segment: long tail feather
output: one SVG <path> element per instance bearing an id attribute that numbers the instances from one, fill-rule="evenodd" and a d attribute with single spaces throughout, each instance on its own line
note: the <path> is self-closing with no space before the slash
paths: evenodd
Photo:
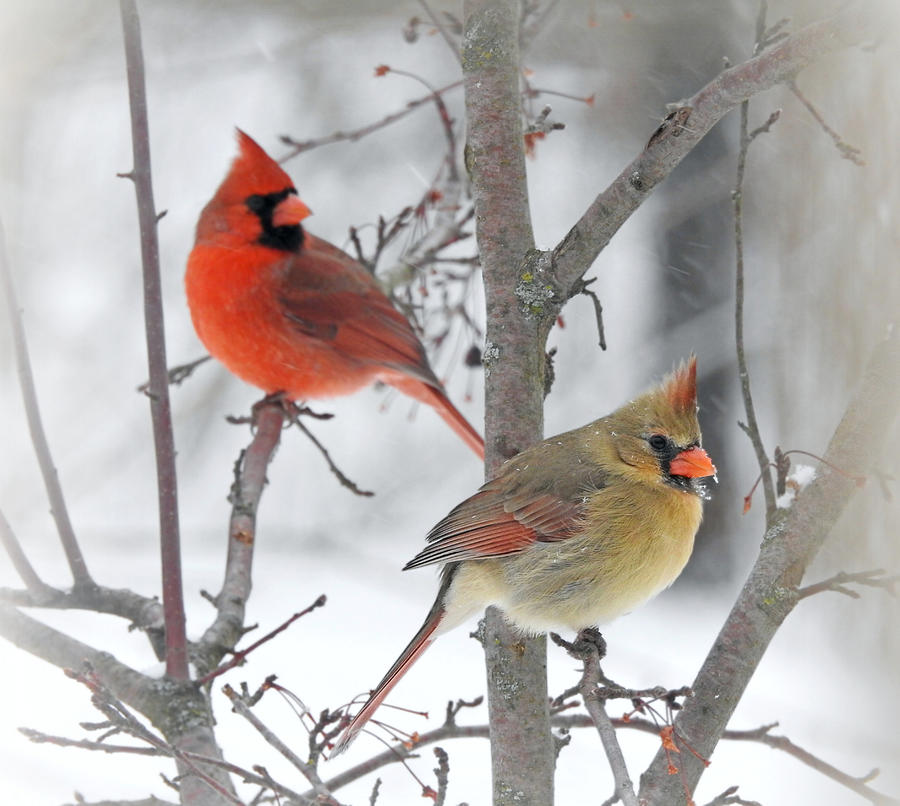
<path id="1" fill-rule="evenodd" d="M 484 460 L 484 442 L 481 436 L 452 403 L 440 387 L 435 387 L 420 380 L 409 376 L 404 376 L 389 380 L 390 384 L 402 392 L 432 407 L 470 448 L 474 451 L 480 459 Z"/>
<path id="2" fill-rule="evenodd" d="M 434 633 L 444 616 L 443 598 L 446 588 L 442 585 L 434 604 L 422 626 L 369 697 L 363 707 L 353 718 L 340 737 L 331 754 L 332 758 L 345 751 L 368 722 L 393 688 L 435 639 Z"/>

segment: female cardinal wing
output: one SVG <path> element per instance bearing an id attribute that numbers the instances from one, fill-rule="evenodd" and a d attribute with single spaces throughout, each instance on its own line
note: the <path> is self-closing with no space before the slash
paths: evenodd
<path id="1" fill-rule="evenodd" d="M 605 486 L 603 474 L 596 464 L 573 457 L 573 446 L 567 442 L 545 442 L 521 454 L 504 467 L 501 475 L 485 484 L 480 491 L 453 509 L 425 538 L 430 544 L 405 566 L 404 570 L 430 564 L 496 557 L 518 553 L 534 543 L 564 540 L 579 531 L 590 492 Z M 556 474 L 549 470 L 564 458 L 569 469 L 566 474 Z"/>
<path id="2" fill-rule="evenodd" d="M 395 309 L 374 278 L 364 267 L 341 250 L 307 233 L 301 253 L 291 260 L 279 296 L 284 315 L 295 329 L 304 335 L 328 344 L 331 348 L 358 361 L 400 371 L 430 385 L 439 385 L 428 364 L 424 349 L 406 318 Z"/>

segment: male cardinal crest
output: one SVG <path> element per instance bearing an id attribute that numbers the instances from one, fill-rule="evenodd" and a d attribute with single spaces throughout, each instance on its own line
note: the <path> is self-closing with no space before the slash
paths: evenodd
<path id="1" fill-rule="evenodd" d="M 484 455 L 483 440 L 448 398 L 428 363 L 425 352 L 408 321 L 392 305 L 368 270 L 341 250 L 305 231 L 300 223 L 311 211 L 299 198 L 290 178 L 248 135 L 237 130 L 239 153 L 222 183 L 199 217 L 194 248 L 189 256 L 185 280 L 188 302 L 196 331 L 208 350 L 237 376 L 268 393 L 282 393 L 292 401 L 344 395 L 379 380 L 432 407 L 480 457 Z"/>
<path id="2" fill-rule="evenodd" d="M 605 417 L 580 428 L 550 438 L 508 460 L 479 491 L 456 507 L 427 534 L 428 545 L 403 569 L 443 563 L 439 593 L 423 625 L 344 732 L 334 752 L 345 749 L 403 675 L 438 635 L 451 629 L 489 605 L 499 605 L 510 622 L 529 633 L 563 627 L 576 630 L 613 620 L 661 591 L 677 578 L 690 556 L 702 513 L 703 479 L 717 472 L 701 444 L 696 399 L 696 362 L 693 357 L 658 386 Z"/>

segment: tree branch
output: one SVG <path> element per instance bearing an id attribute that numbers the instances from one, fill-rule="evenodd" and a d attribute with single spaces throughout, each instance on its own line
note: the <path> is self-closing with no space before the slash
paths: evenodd
<path id="1" fill-rule="evenodd" d="M 519 80 L 519 3 L 514 0 L 466 0 L 462 52 L 468 139 L 464 152 L 475 208 L 478 245 L 482 263 L 486 298 L 485 396 L 486 474 L 491 478 L 504 460 L 538 441 L 543 431 L 544 347 L 553 316 L 544 304 L 550 265 L 537 263 L 528 203 Z M 497 608 L 489 608 L 485 619 L 484 642 L 488 672 L 488 696 L 492 738 L 493 797 L 495 806 L 552 803 L 554 747 L 550 730 L 546 675 L 546 637 L 525 638 L 508 624 Z M 530 256 L 534 265 L 525 265 Z"/>
<path id="2" fill-rule="evenodd" d="M 82 610 L 113 615 L 129 620 L 132 627 L 145 631 L 158 659 L 162 659 L 165 653 L 162 608 L 157 599 L 142 596 L 128 589 L 114 589 L 96 585 L 64 591 L 45 585 L 41 592 L 14 590 L 0 587 L 0 601 L 21 607 L 35 607 L 64 610 Z"/>
<path id="3" fill-rule="evenodd" d="M 226 652 L 234 649 L 244 633 L 245 608 L 252 588 L 252 567 L 256 538 L 256 516 L 266 481 L 266 470 L 273 457 L 280 440 L 283 423 L 286 415 L 284 407 L 279 402 L 270 402 L 256 409 L 256 430 L 250 445 L 242 454 L 235 467 L 235 478 L 229 498 L 232 504 L 225 574 L 221 590 L 213 600 L 216 607 L 216 618 L 203 634 L 196 648 L 197 660 L 201 676 L 217 666 Z"/>
<path id="4" fill-rule="evenodd" d="M 271 731 L 262 722 L 231 686 L 226 684 L 222 689 L 229 699 L 236 713 L 248 721 L 261 736 L 299 771 L 312 785 L 317 803 L 324 803 L 333 806 L 340 806 L 320 777 L 315 765 L 306 762 L 301 759 L 282 741 Z"/>
<path id="5" fill-rule="evenodd" d="M 701 756 L 710 757 L 771 638 L 798 601 L 797 589 L 808 565 L 858 486 L 854 480 L 829 468 L 799 493 L 791 509 L 781 511 L 767 531 L 758 559 L 692 686 L 696 695 L 688 700 L 674 724 L 677 730 Z M 881 436 L 889 431 L 897 415 L 900 387 L 900 336 L 895 333 L 876 346 L 866 366 L 858 391 L 849 405 L 832 438 L 824 458 L 831 463 L 858 475 L 868 472 L 883 446 Z M 693 791 L 704 768 L 700 760 L 683 753 L 681 776 L 668 776 L 665 755 L 659 752 L 642 778 L 640 796 L 649 804 L 676 804 L 685 801 L 679 778 L 683 777 L 689 791 Z"/>
<path id="6" fill-rule="evenodd" d="M 163 603 L 166 631 L 166 671 L 171 678 L 184 681 L 189 678 L 181 564 L 174 440 L 171 419 L 159 259 L 159 250 L 156 227 L 158 218 L 153 197 L 148 120 L 140 23 L 135 0 L 119 0 L 125 48 L 133 147 L 133 169 L 128 175 L 135 187 L 139 220 L 144 289 L 144 310 L 150 384 L 149 397 L 156 455 L 163 589 Z"/>
<path id="7" fill-rule="evenodd" d="M 49 500 L 52 515 L 56 524 L 58 535 L 76 586 L 87 586 L 93 584 L 70 520 L 62 489 L 44 429 L 37 398 L 25 334 L 6 252 L 4 229 L 0 220 L 0 274 L 6 298 L 8 315 L 13 338 L 20 387 L 30 434 Z M 22 552 L 19 559 L 25 559 Z M 28 585 L 28 579 L 22 578 Z"/>
<path id="8" fill-rule="evenodd" d="M 768 725 L 755 730 L 745 731 L 727 730 L 722 737 L 736 741 L 754 741 L 784 752 L 834 781 L 840 784 L 878 806 L 898 806 L 900 800 L 881 794 L 867 785 L 878 773 L 877 768 L 864 776 L 856 777 L 847 774 L 800 747 L 784 736 L 774 736 L 769 732 L 776 725 Z"/>
<path id="9" fill-rule="evenodd" d="M 462 81 L 456 81 L 421 97 L 408 102 L 402 109 L 388 115 L 376 122 L 346 132 L 339 131 L 327 136 L 300 141 L 284 134 L 280 138 L 281 142 L 290 147 L 290 152 L 278 161 L 282 164 L 301 153 L 321 146 L 343 141 L 354 142 L 405 117 L 416 109 L 434 100 L 435 94 L 443 94 L 462 85 Z"/>
<path id="10" fill-rule="evenodd" d="M 592 203 L 579 220 L 553 251 L 559 283 L 570 296 L 578 281 L 622 225 L 715 124 L 741 102 L 761 92 L 788 81 L 809 64 L 828 54 L 842 49 L 861 37 L 865 19 L 857 6 L 823 21 L 812 24 L 783 40 L 749 61 L 724 71 L 691 98 L 680 102 L 671 122 L 656 132 L 648 145 Z"/>
<path id="11" fill-rule="evenodd" d="M 768 131 L 768 127 L 757 129 L 752 136 L 748 131 L 749 101 L 743 101 L 740 107 L 739 145 L 735 188 L 732 195 L 733 204 L 736 260 L 735 283 L 735 338 L 738 372 L 747 421 L 747 426 L 743 429 L 752 443 L 760 470 L 765 500 L 767 525 L 771 523 L 776 510 L 776 497 L 770 469 L 770 462 L 761 436 L 753 402 L 749 371 L 746 358 L 744 333 L 744 265 L 743 210 L 743 196 L 745 169 L 749 146 L 757 134 Z M 757 25 L 757 48 L 764 33 L 765 7 L 763 3 Z M 769 118 L 769 126 L 777 119 L 777 113 Z"/>
<path id="12" fill-rule="evenodd" d="M 12 528 L 2 511 L 0 511 L 0 540 L 17 573 L 27 587 L 29 597 L 38 600 L 51 596 L 55 592 L 53 588 L 42 581 L 31 564 Z M 0 589 L 0 596 L 2 596 L 2 589 Z"/>
<path id="13" fill-rule="evenodd" d="M 151 706 L 151 679 L 120 662 L 109 653 L 100 651 L 44 624 L 22 613 L 10 605 L 0 603 L 0 635 L 21 649 L 62 669 L 79 669 L 86 661 L 94 668 L 108 686 L 122 701 L 143 712 Z"/>
<path id="14" fill-rule="evenodd" d="M 615 796 L 626 806 L 638 806 L 633 784 L 620 746 L 617 739 L 614 725 L 606 712 L 603 700 L 598 690 L 601 680 L 605 680 L 601 672 L 600 665 L 601 654 L 605 654 L 605 644 L 599 632 L 593 629 L 582 630 L 574 644 L 565 642 L 554 634 L 550 634 L 554 642 L 566 648 L 571 656 L 582 661 L 583 671 L 578 687 L 582 700 L 601 739 L 615 782 Z"/>

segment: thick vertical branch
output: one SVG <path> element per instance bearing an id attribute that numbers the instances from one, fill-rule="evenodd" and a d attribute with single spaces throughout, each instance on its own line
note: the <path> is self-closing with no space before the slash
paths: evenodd
<path id="1" fill-rule="evenodd" d="M 469 0 L 466 4 L 462 55 L 467 121 L 466 165 L 472 182 L 478 242 L 484 276 L 487 312 L 486 365 L 486 460 L 488 477 L 494 474 L 502 461 L 541 439 L 543 421 L 544 345 L 548 328 L 545 315 L 527 314 L 516 292 L 533 282 L 535 271 L 526 269 L 526 261 L 535 254 L 529 213 L 520 104 L 518 37 L 519 4 L 513 0 Z M 498 610 L 488 609 L 484 635 L 487 669 L 495 804 L 552 804 L 554 752 L 550 733 L 546 677 L 546 639 L 526 639 L 510 628 Z"/>
<path id="2" fill-rule="evenodd" d="M 858 485 L 851 477 L 827 468 L 799 494 L 794 505 L 768 528 L 760 554 L 729 616 L 714 643 L 692 687 L 694 692 L 675 722 L 676 735 L 683 737 L 702 757 L 709 758 L 772 637 L 798 600 L 797 588 L 808 565 L 828 535 Z M 883 435 L 889 432 L 900 407 L 900 338 L 895 334 L 877 346 L 864 372 L 860 388 L 833 436 L 824 459 L 845 471 L 859 475 L 870 471 L 883 449 Z M 671 806 L 686 802 L 683 782 L 692 793 L 704 768 L 703 761 L 689 753 L 680 753 L 680 775 L 668 775 L 666 754 L 661 750 L 641 779 L 640 802 L 655 806 Z"/>
<path id="3" fill-rule="evenodd" d="M 156 455 L 163 589 L 163 600 L 166 635 L 166 674 L 176 680 L 189 679 L 181 565 L 174 441 L 169 396 L 158 244 L 156 228 L 157 218 L 152 187 L 148 119 L 139 15 L 134 0 L 120 0 L 127 69 L 134 163 L 130 177 L 135 185 L 139 219 L 144 286 L 144 310 L 149 369 L 149 397 Z"/>

